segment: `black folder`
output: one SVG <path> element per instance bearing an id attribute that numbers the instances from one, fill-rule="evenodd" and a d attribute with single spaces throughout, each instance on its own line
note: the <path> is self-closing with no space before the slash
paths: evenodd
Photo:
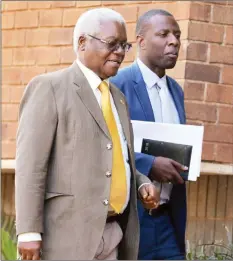
<path id="1" fill-rule="evenodd" d="M 189 168 L 190 166 L 191 157 L 192 151 L 192 147 L 193 146 L 180 144 L 161 141 L 147 139 L 143 139 L 141 151 L 142 153 L 152 155 L 156 157 L 160 156 L 172 159 Z M 184 171 L 180 174 L 184 180 L 188 180 L 188 174 L 189 170 L 185 171 Z"/>

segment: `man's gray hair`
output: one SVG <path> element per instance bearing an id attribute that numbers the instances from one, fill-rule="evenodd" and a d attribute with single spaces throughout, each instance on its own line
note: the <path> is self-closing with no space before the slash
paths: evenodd
<path id="1" fill-rule="evenodd" d="M 118 22 L 125 25 L 125 21 L 122 15 L 115 11 L 111 9 L 107 8 L 98 8 L 96 9 L 92 9 L 87 11 L 80 16 L 75 26 L 73 34 L 73 48 L 76 54 L 77 54 L 78 48 L 78 41 L 80 36 L 85 34 L 89 34 L 92 35 L 97 33 L 100 31 L 100 27 L 101 23 L 106 22 Z"/>

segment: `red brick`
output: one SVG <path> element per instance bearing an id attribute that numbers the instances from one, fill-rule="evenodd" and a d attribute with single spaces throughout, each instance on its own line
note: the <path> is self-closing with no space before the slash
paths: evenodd
<path id="1" fill-rule="evenodd" d="M 185 75 L 185 79 L 200 81 L 217 83 L 219 82 L 220 74 L 220 69 L 218 66 L 205 64 L 198 64 L 187 62 L 186 65 Z"/>
<path id="2" fill-rule="evenodd" d="M 136 36 L 135 32 L 136 28 L 136 24 L 132 23 L 134 24 L 127 24 L 127 38 L 128 42 L 132 42 L 131 43 L 136 41 Z"/>
<path id="3" fill-rule="evenodd" d="M 206 125 L 205 127 L 204 136 L 204 140 L 207 141 L 218 142 L 229 143 L 233 143 L 233 134 L 232 136 L 233 130 L 233 126 L 231 125 Z"/>
<path id="4" fill-rule="evenodd" d="M 190 19 L 192 20 L 203 21 L 207 22 L 210 21 L 211 6 L 210 5 L 206 5 L 204 1 L 204 3 L 193 2 L 191 3 L 190 12 Z"/>
<path id="5" fill-rule="evenodd" d="M 22 69 L 20 67 L 16 68 L 9 67 L 11 68 L 3 68 L 2 71 L 2 83 L 5 84 L 20 84 L 22 80 Z"/>
<path id="6" fill-rule="evenodd" d="M 55 28 L 50 30 L 49 41 L 49 45 L 68 45 L 72 44 L 73 40 L 73 28 Z"/>
<path id="7" fill-rule="evenodd" d="M 2 139 L 3 141 L 10 140 L 15 140 L 16 136 L 17 126 L 18 126 L 17 122 L 6 122 L 2 123 Z"/>
<path id="8" fill-rule="evenodd" d="M 227 6 L 220 6 L 214 5 L 213 8 L 213 16 L 212 20 L 214 23 L 221 24 L 228 24 L 232 25 L 233 23 L 233 7 Z"/>
<path id="9" fill-rule="evenodd" d="M 2 4 L 2 8 L 4 11 L 23 10 L 27 9 L 27 2 L 25 1 L 3 1 Z"/>
<path id="10" fill-rule="evenodd" d="M 233 47 L 228 46 L 212 45 L 211 44 L 210 55 L 210 63 L 230 64 L 233 65 Z"/>
<path id="11" fill-rule="evenodd" d="M 222 144 L 217 144 L 217 150 L 216 154 L 217 156 L 216 160 L 219 162 L 226 163 L 233 163 L 233 147 L 232 145 Z"/>
<path id="12" fill-rule="evenodd" d="M 15 19 L 15 28 L 31 28 L 36 27 L 38 26 L 39 16 L 38 18 L 39 14 L 38 11 L 23 11 L 21 12 L 16 12 Z"/>
<path id="13" fill-rule="evenodd" d="M 207 89 L 206 101 L 209 102 L 224 103 L 229 104 L 233 104 L 233 87 L 227 87 L 223 85 L 215 84 L 208 84 Z"/>
<path id="14" fill-rule="evenodd" d="M 28 4 L 29 9 L 47 9 L 51 7 L 51 1 L 29 1 Z"/>
<path id="15" fill-rule="evenodd" d="M 16 149 L 16 145 L 15 141 L 10 141 L 12 142 L 2 142 L 2 158 L 5 159 L 14 159 L 15 157 Z"/>
<path id="16" fill-rule="evenodd" d="M 11 49 L 2 49 L 2 65 L 4 66 L 8 66 L 12 64 L 13 50 Z"/>
<path id="17" fill-rule="evenodd" d="M 186 60 L 187 58 L 187 49 L 188 43 L 187 41 L 183 41 L 182 40 L 181 45 L 179 52 L 178 60 L 182 61 L 180 60 Z"/>
<path id="18" fill-rule="evenodd" d="M 16 48 L 14 51 L 13 61 L 13 65 L 34 65 L 36 61 L 36 53 L 34 49 L 30 48 Z"/>
<path id="19" fill-rule="evenodd" d="M 11 98 L 11 90 L 9 86 L 4 86 L 6 87 L 2 87 L 2 98 L 1 96 L 2 100 L 1 99 L 2 103 L 9 103 Z"/>
<path id="20" fill-rule="evenodd" d="M 51 29 L 43 28 L 45 29 L 40 29 L 30 30 L 26 32 L 26 45 L 29 46 L 41 46 L 48 45 L 49 41 L 49 36 Z"/>
<path id="21" fill-rule="evenodd" d="M 204 43 L 200 43 L 192 42 L 188 44 L 187 51 L 187 60 L 202 61 L 206 61 L 207 57 L 207 55 L 208 45 Z"/>
<path id="22" fill-rule="evenodd" d="M 67 9 L 69 10 L 64 10 L 63 19 L 63 26 L 74 26 L 76 23 L 81 14 L 82 14 L 88 9 Z M 86 1 L 81 1 L 84 2 Z"/>
<path id="23" fill-rule="evenodd" d="M 212 3 L 222 5 L 226 5 L 227 4 L 227 0 L 208 0 L 208 3 Z"/>
<path id="24" fill-rule="evenodd" d="M 56 8 L 67 7 L 73 7 L 77 4 L 76 3 L 75 1 L 53 1 L 52 3 L 52 7 Z"/>
<path id="25" fill-rule="evenodd" d="M 117 7 L 113 7 L 113 11 L 114 10 L 121 14 L 124 18 L 126 22 L 136 22 L 137 20 L 137 18 L 138 6 L 115 6 Z"/>
<path id="26" fill-rule="evenodd" d="M 158 0 L 158 2 L 151 4 L 149 4 L 139 5 L 139 9 L 138 16 L 140 16 L 144 14 L 146 12 L 153 9 L 163 9 L 169 12 L 173 9 L 172 6 L 173 5 L 174 7 L 174 3 L 159 2 Z"/>
<path id="27" fill-rule="evenodd" d="M 76 58 L 76 55 L 73 49 L 73 47 L 62 47 L 61 50 L 61 64 L 69 64 L 74 62 Z"/>
<path id="28" fill-rule="evenodd" d="M 2 47 L 15 47 L 24 46 L 25 42 L 25 31 L 23 30 L 13 30 L 9 31 L 2 31 Z"/>
<path id="29" fill-rule="evenodd" d="M 45 68 L 43 67 L 30 67 L 22 69 L 21 68 L 22 77 L 21 75 L 22 81 L 23 84 L 28 84 L 30 80 L 36 76 L 41 74 L 45 73 Z"/>
<path id="30" fill-rule="evenodd" d="M 178 24 L 182 33 L 181 34 L 180 40 L 181 38 L 181 40 L 185 40 L 188 39 L 189 25 L 190 21 L 189 23 L 189 20 L 182 20 L 178 21 Z"/>
<path id="31" fill-rule="evenodd" d="M 189 36 L 189 40 L 196 40 L 210 42 L 222 43 L 223 42 L 224 30 L 224 26 L 220 25 L 216 25 L 204 23 L 190 22 L 188 36 Z"/>
<path id="32" fill-rule="evenodd" d="M 15 13 L 2 13 L 2 29 L 12 29 L 14 27 Z"/>
<path id="33" fill-rule="evenodd" d="M 202 156 L 202 160 L 207 161 L 213 161 L 215 160 L 215 156 L 216 146 L 214 143 L 211 143 L 203 142 Z"/>
<path id="34" fill-rule="evenodd" d="M 225 66 L 223 67 L 222 76 L 222 83 L 227 84 L 231 84 L 232 86 L 233 82 L 233 66 Z"/>
<path id="35" fill-rule="evenodd" d="M 184 91 L 185 99 L 192 100 L 198 100 L 202 101 L 204 98 L 205 85 L 204 83 L 200 83 L 192 82 L 185 81 L 184 87 Z"/>
<path id="36" fill-rule="evenodd" d="M 19 105 L 17 104 L 3 104 L 2 107 L 2 119 L 3 123 L 5 121 L 17 121 L 18 119 L 18 115 Z"/>
<path id="37" fill-rule="evenodd" d="M 62 25 L 62 15 L 63 11 L 62 9 L 58 9 L 56 10 L 46 10 L 40 11 L 40 26 L 44 27 L 49 26 L 47 27 L 60 26 Z"/>
<path id="38" fill-rule="evenodd" d="M 108 0 L 104 1 L 101 3 L 105 6 L 114 5 L 121 5 L 122 4 L 121 1 L 106 1 Z M 81 0 L 80 2 L 82 2 Z"/>
<path id="39" fill-rule="evenodd" d="M 46 65 L 59 64 L 60 60 L 60 48 L 58 47 L 43 47 L 36 49 L 37 55 L 37 64 L 40 65 Z"/>
<path id="40" fill-rule="evenodd" d="M 100 6 L 102 2 L 103 1 L 76 1 L 76 6 L 79 7 L 91 7 Z M 107 2 L 105 1 L 102 3 L 104 4 Z"/>
<path id="41" fill-rule="evenodd" d="M 67 68 L 67 65 L 58 65 L 56 66 L 47 66 L 46 71 L 46 73 L 52 72 L 60 70 L 64 68 Z"/>
<path id="42" fill-rule="evenodd" d="M 185 105 L 186 111 L 186 115 L 188 119 L 205 121 L 208 122 L 216 122 L 217 118 L 217 108 L 215 105 L 211 105 L 200 103 L 194 103 L 186 102 Z"/>
<path id="43" fill-rule="evenodd" d="M 184 20 L 189 19 L 190 13 L 190 2 L 186 1 L 180 2 L 164 2 L 156 1 L 152 4 L 139 5 L 139 16 L 152 9 L 163 9 L 173 14 L 176 20 Z"/>
<path id="44" fill-rule="evenodd" d="M 186 63 L 185 61 L 179 61 L 175 64 L 177 65 L 172 69 L 170 69 L 166 71 L 168 76 L 169 76 L 177 80 L 182 79 L 186 78 L 185 77 L 185 73 Z"/>
<path id="45" fill-rule="evenodd" d="M 128 1 L 122 1 L 122 3 L 126 5 L 131 4 L 137 4 L 135 5 L 142 4 L 148 4 L 149 2 L 149 4 L 154 2 L 156 1 L 149 1 L 145 0 L 139 1 L 141 0 L 137 1 L 130 0 Z"/>
<path id="46" fill-rule="evenodd" d="M 233 45 L 233 26 L 226 26 L 225 30 L 226 28 L 226 33 L 225 42 L 224 40 L 225 44 L 228 44 Z"/>
<path id="47" fill-rule="evenodd" d="M 18 87 L 19 86 L 15 87 L 15 86 L 11 88 L 11 102 L 14 103 L 19 103 L 21 101 L 22 97 L 25 87 L 20 86 Z"/>
<path id="48" fill-rule="evenodd" d="M 233 124 L 233 109 L 232 105 L 231 107 L 225 107 L 221 106 L 220 108 L 219 106 L 219 121 L 220 123 Z"/>

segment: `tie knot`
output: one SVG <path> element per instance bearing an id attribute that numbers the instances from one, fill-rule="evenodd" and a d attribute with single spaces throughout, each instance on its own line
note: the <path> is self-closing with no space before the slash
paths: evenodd
<path id="1" fill-rule="evenodd" d="M 98 87 L 101 92 L 108 91 L 109 89 L 108 84 L 104 81 L 102 81 L 99 86 L 100 87 Z"/>

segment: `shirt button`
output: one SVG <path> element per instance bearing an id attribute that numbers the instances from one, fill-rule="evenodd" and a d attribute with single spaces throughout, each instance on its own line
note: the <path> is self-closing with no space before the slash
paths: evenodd
<path id="1" fill-rule="evenodd" d="M 108 146 L 106 146 L 108 150 L 111 150 L 112 148 L 112 144 L 110 143 L 108 144 L 106 145 Z"/>
<path id="2" fill-rule="evenodd" d="M 106 172 L 106 177 L 111 177 L 111 172 L 109 171 Z"/>
<path id="3" fill-rule="evenodd" d="M 104 201 L 103 199 L 103 203 L 106 207 L 109 203 L 109 202 L 106 198 Z"/>

